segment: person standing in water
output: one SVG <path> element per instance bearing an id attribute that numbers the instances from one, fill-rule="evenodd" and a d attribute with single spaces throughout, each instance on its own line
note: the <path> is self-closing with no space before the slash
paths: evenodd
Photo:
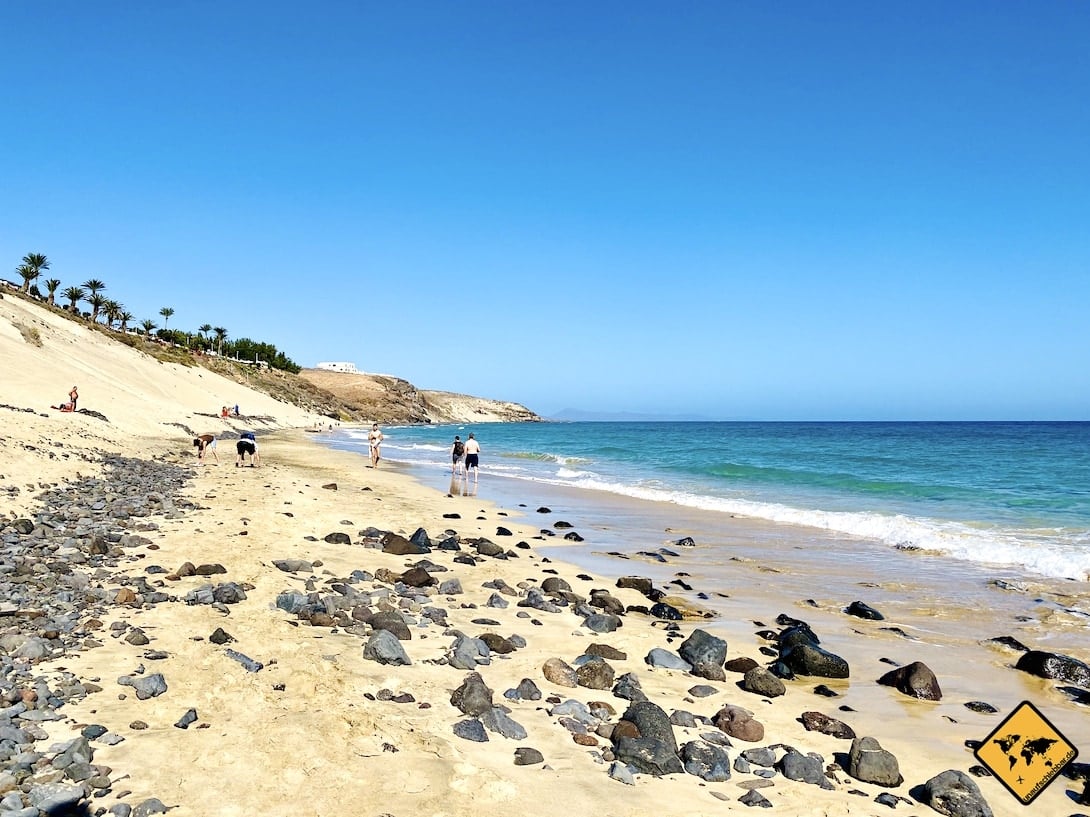
<path id="1" fill-rule="evenodd" d="M 461 440 L 459 435 L 456 435 L 451 449 L 452 463 L 451 473 L 453 475 L 464 470 L 465 445 Z"/>
<path id="2" fill-rule="evenodd" d="M 481 448 L 472 431 L 465 442 L 464 450 L 465 452 L 465 467 L 467 479 L 472 469 L 473 481 L 476 486 L 478 479 L 479 455 Z"/>
<path id="3" fill-rule="evenodd" d="M 368 436 L 370 448 L 370 452 L 372 467 L 376 467 L 381 457 L 380 447 L 383 439 L 383 435 L 379 428 L 378 424 L 374 423 Z"/>

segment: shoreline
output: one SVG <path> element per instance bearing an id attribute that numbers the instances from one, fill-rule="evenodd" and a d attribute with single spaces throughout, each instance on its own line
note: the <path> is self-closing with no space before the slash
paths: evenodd
<path id="1" fill-rule="evenodd" d="M 522 502 L 494 502 L 486 495 L 452 498 L 400 468 L 369 468 L 360 453 L 332 450 L 301 429 L 262 435 L 262 468 L 234 469 L 230 462 L 194 469 L 192 452 L 133 438 L 130 453 L 193 471 L 181 493 L 197 506 L 180 517 L 163 519 L 126 563 L 124 580 L 106 585 L 110 595 L 145 583 L 183 601 L 204 586 L 238 582 L 247 598 L 229 605 L 129 602 L 115 604 L 101 647 L 64 656 L 64 668 L 104 688 L 59 710 L 64 719 L 47 725 L 52 741 L 70 741 L 84 724 L 101 724 L 124 740 L 95 750 L 120 780 L 97 800 L 105 807 L 156 797 L 178 814 L 295 814 L 301 788 L 313 813 L 331 813 L 350 800 L 366 811 L 468 817 L 486 809 L 565 796 L 567 807 L 626 815 L 709 815 L 736 808 L 755 790 L 787 814 L 871 815 L 878 795 L 891 794 L 912 802 L 909 813 L 931 813 L 913 799 L 912 790 L 944 769 L 968 769 L 975 761 L 963 742 L 984 737 L 1004 713 L 988 716 L 964 710 L 964 700 L 986 698 L 964 667 L 939 665 L 948 648 L 889 635 L 824 603 L 807 609 L 775 583 L 788 572 L 752 561 L 730 562 L 736 582 L 719 618 L 682 620 L 676 637 L 664 622 L 633 612 L 621 617 L 622 628 L 602 635 L 586 629 L 569 604 L 554 611 L 518 607 L 529 590 L 561 577 L 584 599 L 598 587 L 628 606 L 649 604 L 642 594 L 615 586 L 618 575 L 649 576 L 673 597 L 713 606 L 718 598 L 687 549 L 667 565 L 608 556 L 591 577 L 575 557 L 584 544 L 559 547 L 539 530 L 564 516 L 593 544 L 585 509 L 536 515 L 540 492 L 527 490 Z M 638 774 L 624 782 L 610 778 L 610 732 L 630 704 L 604 689 L 566 687 L 548 680 L 541 671 L 547 658 L 571 664 L 593 643 L 606 644 L 625 657 L 609 660 L 618 675 L 632 673 L 649 699 L 674 718 L 677 743 L 702 742 L 717 729 L 706 720 L 727 704 L 748 708 L 765 727 L 762 740 L 730 739 L 730 764 L 749 750 L 785 744 L 820 754 L 825 765 L 845 762 L 850 742 L 804 729 L 799 713 L 817 710 L 852 724 L 859 735 L 872 735 L 897 758 L 905 783 L 891 788 L 860 782 L 834 769 L 825 789 L 769 770 L 770 778 L 737 769 L 724 782 L 704 782 L 692 774 Z M 740 690 L 738 673 L 707 683 L 685 671 L 649 667 L 644 658 L 655 648 L 672 653 L 697 629 L 726 637 L 729 657 L 768 663 L 758 630 L 776 629 L 780 612 L 809 622 L 829 649 L 849 658 L 851 680 L 808 678 L 788 681 L 785 696 L 772 698 Z M 332 598 L 346 581 L 360 592 L 376 593 L 377 607 L 409 617 L 408 667 L 383 665 L 363 657 L 367 628 L 319 617 L 301 621 L 276 606 L 284 592 Z M 450 647 L 457 635 L 492 635 L 523 646 L 490 656 L 476 671 L 526 738 L 484 732 L 484 743 L 458 736 L 452 729 L 468 720 L 450 701 L 470 673 L 450 666 Z M 513 558 L 480 557 L 473 566 L 440 549 L 418 557 L 387 554 L 360 535 L 371 525 L 409 537 L 422 526 L 435 542 L 452 528 L 465 543 L 481 536 L 503 545 Z M 874 682 L 886 657 L 932 664 L 944 685 L 943 702 L 918 701 Z M 606 702 L 613 713 L 596 730 L 577 731 L 552 710 L 568 699 Z M 439 582 L 458 577 L 463 593 L 399 590 L 389 579 L 424 559 Z M 140 701 L 115 679 L 161 671 L 169 688 L 163 695 Z M 1022 814 L 1022 807 L 992 779 L 978 781 L 995 815 Z M 1062 809 L 1081 784 L 1060 778 L 1036 802 Z M 1038 698 L 1053 695 L 1052 684 L 1006 668 L 1006 677 Z M 176 576 L 184 562 L 222 564 L 224 575 Z M 545 695 L 540 702 L 503 697 L 527 678 Z M 515 766 L 515 751 L 539 750 L 543 763 Z M 677 572 L 689 573 L 690 592 L 667 585 Z M 281 570 L 275 560 L 309 562 L 311 569 Z M 221 647 L 208 640 L 219 627 L 234 639 Z M 821 681 L 841 696 L 828 699 L 812 694 Z M 227 649 L 263 665 L 250 673 Z M 197 719 L 187 730 L 175 725 L 190 708 Z M 1055 723 L 1064 704 L 1049 700 L 1045 708 Z M 136 628 L 150 640 L 143 646 L 125 640 Z M 652 508 L 649 515 L 662 520 L 677 509 Z M 429 607 L 442 607 L 441 624 L 424 614 Z M 693 695 L 701 685 L 715 690 L 708 700 Z M 518 595 L 506 596 L 485 585 L 512 587 Z M 352 544 L 323 541 L 341 531 Z M 654 537 L 682 537 L 683 529 Z M 707 589 L 706 603 L 691 597 Z M 149 661 L 149 649 L 166 657 Z"/>

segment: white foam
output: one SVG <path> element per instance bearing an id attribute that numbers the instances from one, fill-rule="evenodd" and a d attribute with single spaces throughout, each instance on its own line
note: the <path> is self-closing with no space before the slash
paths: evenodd
<path id="1" fill-rule="evenodd" d="M 619 494 L 636 498 L 767 520 L 778 523 L 809 527 L 878 542 L 887 545 L 932 551 L 975 562 L 1002 565 L 1019 565 L 1032 572 L 1055 578 L 1090 579 L 1090 532 L 1031 531 L 990 526 L 975 526 L 963 523 L 902 515 L 861 512 L 836 512 L 791 507 L 783 504 L 758 502 L 739 498 L 715 497 L 653 487 L 604 481 L 594 476 L 565 476 L 558 472 L 556 479 L 548 478 L 539 481 Z"/>

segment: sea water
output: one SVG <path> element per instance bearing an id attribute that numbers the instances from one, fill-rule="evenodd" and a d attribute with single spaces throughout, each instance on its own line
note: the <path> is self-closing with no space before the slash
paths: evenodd
<path id="1" fill-rule="evenodd" d="M 545 422 L 508 424 L 413 425 L 384 428 L 383 458 L 406 465 L 419 477 L 445 489 L 453 438 L 474 432 L 482 447 L 480 472 L 481 496 L 512 495 L 511 484 L 554 486 L 586 492 L 588 497 L 610 495 L 657 502 L 721 515 L 761 520 L 794 531 L 820 531 L 879 557 L 890 549 L 928 552 L 948 559 L 1020 569 L 1031 575 L 1085 581 L 1090 575 L 1090 422 L 829 423 L 701 422 Z M 366 430 L 339 430 L 325 440 L 332 446 L 367 452 Z"/>
<path id="2" fill-rule="evenodd" d="M 696 604 L 709 614 L 699 625 L 728 641 L 733 655 L 759 656 L 759 634 L 783 614 L 806 621 L 820 634 L 823 646 L 851 662 L 851 680 L 832 683 L 859 731 L 869 734 L 889 723 L 903 723 L 896 744 L 914 743 L 928 756 L 956 766 L 969 761 L 963 740 L 981 739 L 995 726 L 995 716 L 971 713 L 961 705 L 975 699 L 1007 712 L 1030 699 L 1077 745 L 1090 745 L 1090 721 L 1057 685 L 1014 669 L 1019 653 L 992 640 L 1006 636 L 1030 648 L 1062 653 L 1090 663 L 1090 423 L 536 423 L 389 427 L 383 447 L 385 463 L 450 496 L 450 527 L 463 535 L 500 536 L 501 514 L 538 529 L 530 551 L 510 551 L 537 560 L 548 558 L 602 578 L 609 589 L 615 576 L 646 576 L 673 598 Z M 941 680 L 944 699 L 938 712 L 916 706 L 875 683 L 891 663 L 925 662 Z M 477 493 L 450 476 L 450 448 L 454 435 L 474 433 L 482 445 Z M 326 444 L 361 453 L 358 477 L 366 485 L 366 430 L 342 429 L 322 436 Z M 883 621 L 862 622 L 844 613 L 851 601 L 862 601 L 883 613 Z M 913 728 L 918 719 L 945 717 L 963 725 L 954 730 Z"/>

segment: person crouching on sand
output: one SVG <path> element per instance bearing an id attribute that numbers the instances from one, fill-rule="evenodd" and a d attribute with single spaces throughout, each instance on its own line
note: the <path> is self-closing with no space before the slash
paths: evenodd
<path id="1" fill-rule="evenodd" d="M 253 432 L 246 431 L 241 433 L 240 438 L 236 444 L 236 467 L 242 467 L 245 461 L 245 456 L 249 454 L 250 460 L 249 467 L 255 467 L 258 461 L 257 456 L 257 443 L 256 438 Z"/>
<path id="2" fill-rule="evenodd" d="M 210 450 L 218 466 L 217 439 L 213 434 L 205 434 L 193 439 L 193 445 L 197 447 L 198 465 L 204 466 L 205 454 L 206 450 Z"/>

